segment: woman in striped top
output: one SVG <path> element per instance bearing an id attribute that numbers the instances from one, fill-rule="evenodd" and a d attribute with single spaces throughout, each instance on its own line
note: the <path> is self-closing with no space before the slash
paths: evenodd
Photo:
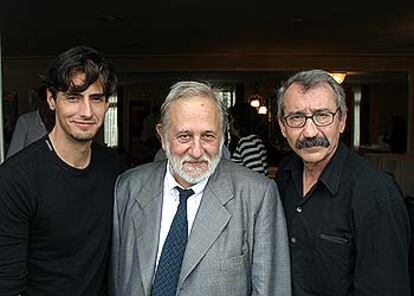
<path id="1" fill-rule="evenodd" d="M 231 160 L 239 164 L 265 175 L 268 173 L 267 151 L 263 141 L 257 134 L 261 129 L 260 119 L 257 111 L 248 104 L 240 104 L 235 106 L 230 110 L 233 121 L 231 128 L 232 142 L 237 145 L 234 147 L 232 153 Z"/>

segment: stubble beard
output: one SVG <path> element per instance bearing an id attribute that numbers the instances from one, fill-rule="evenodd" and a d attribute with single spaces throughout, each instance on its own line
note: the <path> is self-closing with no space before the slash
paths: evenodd
<path id="1" fill-rule="evenodd" d="M 75 128 L 64 122 L 59 122 L 60 128 L 65 134 L 73 140 L 77 142 L 83 143 L 92 141 L 102 126 L 102 124 L 94 130 L 90 131 L 80 131 Z"/>
<path id="2" fill-rule="evenodd" d="M 85 134 L 77 133 L 71 133 L 70 135 L 73 140 L 80 142 L 87 142 L 92 141 L 95 136 L 97 132 L 93 133 L 89 133 Z"/>

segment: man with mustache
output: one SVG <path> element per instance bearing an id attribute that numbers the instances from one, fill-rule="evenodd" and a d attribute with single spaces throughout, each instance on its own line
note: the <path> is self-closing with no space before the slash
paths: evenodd
<path id="1" fill-rule="evenodd" d="M 278 120 L 282 133 L 295 153 L 280 165 L 276 177 L 286 214 L 289 233 L 291 255 L 293 296 L 318 296 L 322 295 L 347 296 L 409 295 L 408 252 L 410 237 L 408 216 L 398 187 L 390 176 L 379 170 L 370 163 L 347 148 L 340 140 L 340 135 L 344 131 L 347 113 L 344 90 L 327 72 L 320 70 L 311 70 L 295 74 L 285 82 L 279 90 L 278 105 Z"/>
<path id="2" fill-rule="evenodd" d="M 221 158 L 221 153 L 227 121 L 225 106 L 212 88 L 205 84 L 196 82 L 179 82 L 173 86 L 161 108 L 161 123 L 156 127 L 168 160 L 155 162 L 132 169 L 118 178 L 115 194 L 113 248 L 110 273 L 110 295 L 122 296 L 139 295 L 165 296 L 174 295 L 238 295 L 291 295 L 290 270 L 287 235 L 283 211 L 275 182 L 248 169 Z"/>
<path id="3" fill-rule="evenodd" d="M 116 93 L 117 78 L 112 67 L 98 51 L 82 46 L 69 49 L 58 56 L 51 64 L 43 80 L 44 86 L 47 90 L 47 100 L 49 108 L 55 112 L 55 124 L 50 133 L 7 159 L 0 167 L 0 295 L 42 296 L 46 295 L 65 296 L 95 296 L 106 295 L 105 287 L 106 271 L 110 248 L 113 187 L 119 170 L 115 151 L 95 143 L 93 139 L 102 125 L 109 106 L 109 97 Z"/>

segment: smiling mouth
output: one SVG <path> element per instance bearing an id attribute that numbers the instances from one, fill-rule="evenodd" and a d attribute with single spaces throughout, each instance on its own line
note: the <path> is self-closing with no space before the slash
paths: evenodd
<path id="1" fill-rule="evenodd" d="M 187 163 L 185 164 L 196 165 L 201 165 L 207 163 L 204 161 L 195 162 L 193 161 L 189 161 L 184 163 Z"/>
<path id="2" fill-rule="evenodd" d="M 325 147 L 319 146 L 314 146 L 312 147 L 306 147 L 302 148 L 302 150 L 313 151 L 317 151 L 324 148 Z"/>
<path id="3" fill-rule="evenodd" d="M 189 165 L 193 167 L 197 167 L 206 166 L 207 164 L 208 163 L 204 161 L 201 161 L 197 162 L 185 162 L 184 165 Z"/>
<path id="4" fill-rule="evenodd" d="M 82 129 L 88 129 L 95 125 L 95 123 L 93 122 L 74 122 L 76 126 L 77 126 Z"/>

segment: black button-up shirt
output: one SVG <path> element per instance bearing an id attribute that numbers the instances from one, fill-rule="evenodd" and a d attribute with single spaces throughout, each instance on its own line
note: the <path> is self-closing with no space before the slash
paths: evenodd
<path id="1" fill-rule="evenodd" d="M 344 144 L 340 144 L 335 154 L 312 189 L 303 198 L 303 162 L 296 154 L 283 161 L 279 168 L 276 178 L 286 214 L 291 251 L 292 277 L 294 296 L 324 295 L 340 296 L 361 295 L 373 295 L 402 296 L 409 295 L 408 250 L 410 235 L 410 226 L 406 210 L 398 187 L 390 176 L 376 168 L 369 162 L 347 148 Z"/>

